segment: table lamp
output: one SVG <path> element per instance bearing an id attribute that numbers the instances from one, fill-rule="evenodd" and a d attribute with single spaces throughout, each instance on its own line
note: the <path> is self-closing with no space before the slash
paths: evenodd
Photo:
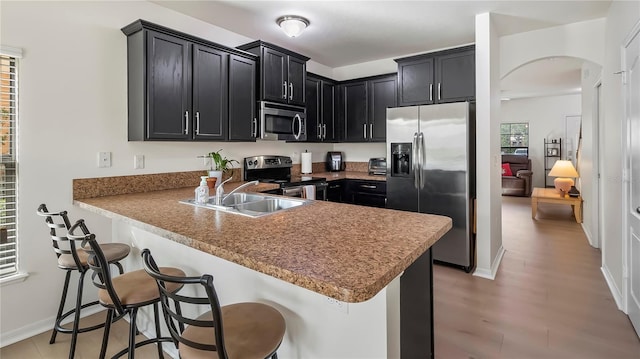
<path id="1" fill-rule="evenodd" d="M 574 178 L 579 176 L 571 161 L 565 160 L 557 160 L 554 164 L 550 172 L 549 171 L 549 176 L 556 177 L 554 181 L 555 188 L 561 195 L 565 195 L 571 188 L 574 184 Z"/>

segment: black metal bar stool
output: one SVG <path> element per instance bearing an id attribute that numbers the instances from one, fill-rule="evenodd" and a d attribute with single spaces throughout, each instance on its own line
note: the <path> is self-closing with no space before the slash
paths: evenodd
<path id="1" fill-rule="evenodd" d="M 68 230 L 68 239 L 75 241 L 82 240 L 81 247 L 89 254 L 88 263 L 93 272 L 91 277 L 95 286 L 99 288 L 98 293 L 99 301 L 108 311 L 99 359 L 105 358 L 111 323 L 127 315 L 130 316 L 129 345 L 112 357 L 117 358 L 127 353 L 129 358 L 133 359 L 135 354 L 135 348 L 148 344 L 156 343 L 159 358 L 163 358 L 162 342 L 175 342 L 171 337 L 161 337 L 158 304 L 160 300 L 160 294 L 155 280 L 142 269 L 122 274 L 118 276 L 112 277 L 108 261 L 103 250 L 85 224 L 81 218 Z M 156 337 L 136 343 L 136 321 L 138 310 L 146 305 L 153 305 L 155 324 Z M 164 267 L 159 270 L 166 275 L 174 277 L 185 277 L 184 271 L 176 268 Z M 179 284 L 171 284 L 166 288 L 171 292 L 179 290 L 183 285 Z M 73 233 L 79 228 L 83 234 Z"/>
<path id="2" fill-rule="evenodd" d="M 220 358 L 218 359 L 268 358 L 277 359 L 277 351 L 283 339 L 286 328 L 285 321 L 281 313 L 271 306 L 260 303 L 237 303 L 221 307 L 213 283 L 213 277 L 207 274 L 197 277 L 177 277 L 158 269 L 149 249 L 143 249 L 142 256 L 145 269 L 156 281 L 161 294 L 161 301 L 166 322 L 172 337 L 178 344 L 180 358 L 185 359 Z M 206 292 L 205 296 L 192 296 L 174 291 L 177 285 L 195 287 L 192 292 Z M 185 312 L 202 313 L 202 306 L 207 312 L 201 315 L 187 316 Z"/>
<path id="3" fill-rule="evenodd" d="M 82 309 L 98 304 L 98 301 L 82 304 L 82 298 L 84 277 L 89 268 L 87 261 L 88 255 L 82 248 L 76 248 L 74 241 L 68 241 L 67 232 L 70 228 L 71 224 L 66 211 L 58 212 L 49 212 L 45 204 L 41 204 L 37 210 L 37 214 L 45 218 L 45 222 L 49 228 L 54 250 L 56 254 L 59 268 L 66 271 L 65 280 L 56 319 L 49 344 L 55 343 L 57 333 L 72 334 L 70 346 L 69 359 L 74 357 L 78 334 L 105 327 L 101 324 L 83 328 L 78 327 Z M 119 261 L 127 257 L 130 252 L 130 246 L 120 243 L 100 244 L 106 254 L 109 265 L 114 263 L 122 274 L 123 269 Z M 79 275 L 75 308 L 63 313 L 68 292 L 70 279 L 72 271 L 78 271 Z M 74 315 L 74 321 L 71 329 L 62 327 L 61 322 L 70 315 Z"/>

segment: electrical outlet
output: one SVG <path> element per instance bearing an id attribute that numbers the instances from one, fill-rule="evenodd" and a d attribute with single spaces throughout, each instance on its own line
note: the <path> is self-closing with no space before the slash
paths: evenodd
<path id="1" fill-rule="evenodd" d="M 348 314 L 348 303 L 340 301 L 336 299 L 328 297 L 326 297 L 326 301 L 329 306 L 336 310 L 345 314 Z"/>
<path id="2" fill-rule="evenodd" d="M 98 168 L 106 168 L 111 167 L 111 152 L 99 152 L 98 155 Z"/>
<path id="3" fill-rule="evenodd" d="M 203 159 L 203 166 L 206 168 L 210 168 L 211 166 L 211 158 L 208 156 L 204 156 Z"/>
<path id="4" fill-rule="evenodd" d="M 292 156 L 291 156 L 293 161 L 295 162 L 299 160 L 299 156 L 298 152 L 294 151 L 292 154 Z"/>
<path id="5" fill-rule="evenodd" d="M 134 155 L 134 169 L 144 169 L 145 164 L 144 163 L 144 155 Z"/>

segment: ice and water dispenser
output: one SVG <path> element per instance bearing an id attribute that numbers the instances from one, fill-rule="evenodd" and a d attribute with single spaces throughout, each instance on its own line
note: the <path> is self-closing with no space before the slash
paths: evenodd
<path id="1" fill-rule="evenodd" d="M 411 175 L 412 149 L 412 143 L 391 143 L 391 176 L 403 177 Z"/>

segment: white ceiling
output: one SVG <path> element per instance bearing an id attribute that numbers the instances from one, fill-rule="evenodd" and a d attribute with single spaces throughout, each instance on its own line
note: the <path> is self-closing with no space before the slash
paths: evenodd
<path id="1" fill-rule="evenodd" d="M 376 60 L 397 57 L 467 44 L 475 42 L 475 14 L 490 12 L 497 14 L 495 23 L 501 35 L 505 35 L 598 18 L 605 16 L 611 1 L 387 1 L 337 1 L 333 0 L 313 1 L 230 1 L 202 1 L 152 1 L 160 5 L 213 24 L 251 38 L 264 40 L 310 57 L 314 61 L 332 68 Z M 300 37 L 289 38 L 277 26 L 276 19 L 283 15 L 298 15 L 306 17 L 310 21 L 310 25 Z M 540 76 L 532 75 L 521 75 L 522 82 L 526 79 L 537 80 Z M 575 87 L 575 83 L 564 87 Z"/>

